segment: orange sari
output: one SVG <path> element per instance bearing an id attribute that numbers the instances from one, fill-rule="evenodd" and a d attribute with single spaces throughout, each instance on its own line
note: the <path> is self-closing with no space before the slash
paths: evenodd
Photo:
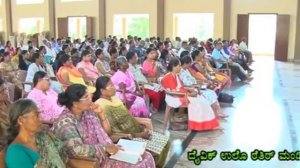
<path id="1" fill-rule="evenodd" d="M 81 84 L 87 87 L 89 93 L 94 93 L 96 89 L 94 88 L 96 87 L 86 85 L 86 84 L 81 74 L 76 68 L 76 67 L 72 65 L 73 66 L 62 66 L 58 71 L 56 76 L 57 76 L 58 81 L 62 84 L 63 88 L 63 90 L 67 90 L 65 89 L 70 85 L 68 85 L 66 80 L 65 82 L 62 76 L 64 73 L 68 73 L 69 79 L 70 82 L 76 84 Z"/>

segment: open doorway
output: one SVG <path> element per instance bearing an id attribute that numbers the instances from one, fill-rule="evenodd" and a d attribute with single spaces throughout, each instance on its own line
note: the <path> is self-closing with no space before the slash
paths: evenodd
<path id="1" fill-rule="evenodd" d="M 275 48 L 277 20 L 277 15 L 275 14 L 249 14 L 249 34 L 248 41 L 249 49 L 254 55 L 273 56 L 274 56 Z"/>

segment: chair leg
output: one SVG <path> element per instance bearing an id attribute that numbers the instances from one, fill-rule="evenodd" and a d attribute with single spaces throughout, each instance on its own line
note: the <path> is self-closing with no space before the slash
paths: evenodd
<path id="1" fill-rule="evenodd" d="M 166 106 L 165 113 L 164 122 L 163 129 L 164 131 L 168 130 L 169 126 L 170 115 L 171 107 L 167 105 Z"/>

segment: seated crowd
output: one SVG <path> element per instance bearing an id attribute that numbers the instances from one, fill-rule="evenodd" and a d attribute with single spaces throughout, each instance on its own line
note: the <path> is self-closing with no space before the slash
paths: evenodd
<path id="1" fill-rule="evenodd" d="M 66 167 L 73 158 L 92 158 L 102 167 L 163 167 L 165 163 L 170 147 L 169 137 L 165 134 L 154 131 L 151 122 L 151 116 L 165 109 L 165 121 L 169 122 L 168 110 L 187 109 L 187 125 L 190 130 L 199 131 L 222 129 L 219 120 L 228 117 L 223 111 L 220 105 L 219 97 L 237 78 L 246 85 L 253 79 L 250 74 L 254 71 L 249 67 L 253 61 L 252 54 L 247 48 L 245 37 L 239 46 L 236 40 L 217 40 L 209 39 L 205 42 L 192 38 L 187 41 L 183 41 L 177 36 L 175 42 L 171 42 L 168 37 L 164 42 L 159 38 L 152 37 L 144 39 L 130 36 L 126 39 L 108 36 L 105 40 L 96 40 L 92 38 L 87 38 L 81 43 L 79 38 L 71 42 L 71 38 L 43 40 L 43 45 L 36 48 L 30 40 L 27 46 L 23 45 L 15 49 L 9 40 L 0 52 L 0 134 L 0 148 L 1 154 L 0 167 L 4 166 L 8 168 L 30 167 Z M 143 154 L 140 161 L 134 165 L 109 158 L 123 148 L 117 144 L 120 139 L 127 139 L 148 142 L 147 149 Z M 164 131 L 169 128 L 168 122 L 163 124 L 168 124 Z"/>

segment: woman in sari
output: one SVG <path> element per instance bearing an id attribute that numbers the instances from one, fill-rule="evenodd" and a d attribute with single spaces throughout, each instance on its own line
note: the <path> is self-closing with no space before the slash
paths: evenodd
<path id="1" fill-rule="evenodd" d="M 19 56 L 21 53 L 22 49 L 19 47 L 17 47 L 16 52 L 16 54 L 12 56 L 11 60 L 15 65 L 19 65 Z"/>
<path id="2" fill-rule="evenodd" d="M 221 84 L 221 88 L 219 89 L 223 90 L 225 88 L 230 86 L 231 85 L 231 81 L 230 77 L 225 74 L 218 71 L 213 68 L 210 64 L 205 58 L 205 51 L 203 47 L 199 47 L 199 50 L 196 50 L 192 52 L 192 57 L 194 61 L 194 62 L 191 69 L 196 72 L 200 72 L 206 79 L 208 79 L 213 82 L 219 83 Z M 197 77 L 196 75 L 195 77 Z"/>
<path id="3" fill-rule="evenodd" d="M 132 115 L 136 117 L 143 117 L 147 118 L 149 115 L 149 111 L 147 107 L 146 103 L 141 92 L 140 92 L 138 87 L 134 79 L 134 77 L 132 73 L 128 70 L 129 66 L 129 65 L 125 57 L 118 57 L 117 60 L 117 65 L 119 69 L 111 78 L 112 81 L 117 90 L 117 94 L 116 94 L 127 106 Z"/>
<path id="4" fill-rule="evenodd" d="M 156 164 L 156 167 L 163 167 L 169 150 L 169 143 L 168 138 L 163 135 L 154 131 L 151 138 L 151 131 L 147 125 L 144 119 L 133 117 L 128 110 L 117 96 L 115 96 L 116 91 L 114 86 L 111 80 L 108 77 L 104 76 L 97 79 L 96 84 L 96 92 L 94 93 L 93 100 L 98 106 L 99 104 L 101 108 L 108 120 L 109 124 L 104 128 L 113 141 L 117 142 L 120 138 L 127 138 L 131 139 L 133 138 L 137 138 L 145 140 L 149 140 L 156 144 L 160 144 L 161 145 L 157 153 L 154 153 L 150 150 L 154 156 Z"/>
<path id="5" fill-rule="evenodd" d="M 211 88 L 209 89 L 213 90 L 218 94 L 220 91 L 222 85 L 221 84 L 219 81 L 212 79 L 206 77 L 202 72 L 198 71 L 198 69 L 194 69 L 193 66 L 189 67 L 188 69 L 193 76 L 197 79 L 197 81 L 204 83 L 206 83 L 208 88 Z M 180 56 L 180 58 L 182 58 L 186 56 L 187 56 L 191 57 L 189 51 L 183 51 Z"/>
<path id="6" fill-rule="evenodd" d="M 3 55 L 3 60 L 4 58 L 3 62 L 0 63 L 0 70 L 5 72 L 8 73 L 12 73 L 16 71 L 17 69 L 18 71 L 18 67 L 16 63 L 15 65 L 11 60 L 11 56 L 9 52 L 4 52 Z"/>
<path id="7" fill-rule="evenodd" d="M 77 64 L 77 68 L 78 70 L 81 74 L 87 83 L 94 83 L 99 76 L 98 70 L 97 70 L 91 62 L 91 59 L 92 55 L 89 50 L 84 50 L 81 54 L 81 61 Z"/>
<path id="8" fill-rule="evenodd" d="M 110 61 L 109 63 L 111 72 L 113 75 L 116 71 L 117 73 L 118 67 L 116 65 L 116 60 L 118 56 L 118 53 L 117 48 L 111 48 L 109 52 L 110 54 Z"/>
<path id="9" fill-rule="evenodd" d="M 57 100 L 58 94 L 51 88 L 50 87 L 50 79 L 46 73 L 42 71 L 39 71 L 35 73 L 33 80 L 33 87 L 34 87 L 28 95 L 27 98 L 32 100 L 36 103 L 40 110 L 40 117 L 42 121 L 47 121 L 45 122 L 53 123 L 54 120 L 57 119 L 64 109 L 64 108 L 60 106 L 57 104 Z"/>
<path id="10" fill-rule="evenodd" d="M 167 90 L 177 92 L 185 95 L 183 96 L 177 97 L 167 94 L 165 100 L 168 105 L 174 108 L 177 108 L 183 105 L 188 105 L 188 125 L 189 129 L 198 131 L 209 130 L 217 129 L 219 126 L 219 122 L 212 109 L 209 102 L 201 95 L 199 95 L 197 91 L 193 89 L 189 89 L 185 88 L 182 81 L 180 80 L 179 75 L 181 68 L 180 61 L 176 58 L 172 58 L 169 63 L 168 68 L 169 73 L 164 76 L 161 82 L 162 86 Z"/>
<path id="11" fill-rule="evenodd" d="M 67 159 L 61 143 L 53 134 L 40 131 L 41 129 L 41 122 L 39 116 L 39 110 L 35 103 L 31 100 L 27 99 L 20 99 L 13 104 L 10 110 L 9 115 L 10 121 L 10 125 L 7 131 L 7 141 L 8 146 L 6 150 L 5 162 L 7 168 L 20 168 L 47 167 L 55 167 L 64 168 L 66 164 L 64 163 Z"/>
<path id="12" fill-rule="evenodd" d="M 71 57 L 69 55 L 65 54 L 62 54 L 60 58 L 60 62 L 63 64 L 59 69 L 56 75 L 58 80 L 62 85 L 63 86 L 63 90 L 66 90 L 67 87 L 73 84 L 81 84 L 87 87 L 89 93 L 94 93 L 95 89 L 96 88 L 92 86 L 88 86 L 85 82 L 81 74 L 72 63 Z"/>
<path id="13" fill-rule="evenodd" d="M 129 70 L 134 76 L 134 80 L 135 78 L 136 82 L 144 86 L 144 91 L 148 96 L 150 98 L 151 106 L 151 112 L 155 112 L 154 113 L 158 112 L 158 110 L 165 97 L 165 93 L 159 84 L 153 83 L 147 80 L 147 79 L 143 74 L 140 65 L 137 65 L 138 61 L 138 57 L 136 53 L 134 52 L 128 52 L 126 57 L 129 63 Z"/>
<path id="14" fill-rule="evenodd" d="M 51 87 L 54 90 L 58 93 L 62 92 L 62 88 L 61 84 L 57 81 L 53 71 L 53 69 L 49 64 L 45 64 L 45 62 L 43 54 L 37 52 L 33 54 L 33 58 L 34 62 L 28 67 L 28 70 L 26 76 L 25 82 L 31 83 L 33 82 L 33 78 L 36 72 L 41 71 L 47 72 L 50 78 L 51 86 Z M 25 91 L 29 93 L 31 91 L 32 87 L 31 85 L 25 85 Z"/>
<path id="15" fill-rule="evenodd" d="M 16 54 L 16 51 L 15 47 L 10 43 L 12 42 L 8 40 L 6 43 L 5 50 L 5 51 L 10 53 L 11 56 L 12 54 L 12 56 Z"/>
<path id="16" fill-rule="evenodd" d="M 221 108 L 219 103 L 217 94 L 212 90 L 210 89 L 202 89 L 201 88 L 202 82 L 197 82 L 196 78 L 194 78 L 188 69 L 191 67 L 192 60 L 190 56 L 185 56 L 180 59 L 180 61 L 182 66 L 180 74 L 179 73 L 180 78 L 183 82 L 184 86 L 189 87 L 196 87 L 198 90 L 199 88 L 202 95 L 203 95 L 210 104 L 215 113 L 215 115 L 221 118 L 225 118 L 229 116 L 225 115 Z"/>
<path id="17" fill-rule="evenodd" d="M 29 66 L 31 63 L 30 59 L 30 55 L 28 51 L 27 50 L 23 50 L 19 56 L 19 62 L 18 66 L 20 70 L 22 70 L 27 71 Z"/>
<path id="18" fill-rule="evenodd" d="M 4 80 L 0 77 L 0 126 L 4 129 L 6 129 L 9 125 L 9 108 L 10 108 L 12 103 L 10 102 L 9 97 L 9 93 L 8 89 Z"/>
<path id="19" fill-rule="evenodd" d="M 95 62 L 95 66 L 97 69 L 99 74 L 106 75 L 110 76 L 114 74 L 112 73 L 111 72 L 109 62 L 106 60 L 102 49 L 97 49 L 95 53 L 96 57 L 97 57 L 97 61 Z"/>
<path id="20" fill-rule="evenodd" d="M 147 57 L 145 61 L 144 61 L 142 66 L 143 72 L 143 73 L 148 79 L 151 82 L 157 83 L 157 78 L 164 74 L 160 74 L 159 69 L 159 63 L 157 61 L 157 53 L 155 49 L 153 48 L 148 48 L 146 52 L 147 53 Z"/>
<path id="21" fill-rule="evenodd" d="M 147 167 L 151 168 L 155 166 L 153 158 L 150 153 L 146 152 L 142 155 L 142 160 L 135 165 L 115 160 L 109 158 L 109 156 L 117 153 L 122 148 L 118 145 L 115 145 L 103 129 L 102 126 L 103 125 L 104 128 L 109 125 L 108 121 L 105 115 L 99 115 L 103 113 L 100 108 L 97 108 L 91 101 L 84 85 L 78 84 L 70 85 L 65 92 L 60 94 L 58 100 L 59 104 L 68 107 L 54 124 L 53 129 L 54 133 L 64 142 L 65 146 L 68 156 L 83 157 L 92 158 L 96 158 L 100 161 L 101 165 L 100 167 L 109 168 L 130 168 L 128 167 L 139 168 Z M 102 122 L 101 126 L 100 119 Z"/>

